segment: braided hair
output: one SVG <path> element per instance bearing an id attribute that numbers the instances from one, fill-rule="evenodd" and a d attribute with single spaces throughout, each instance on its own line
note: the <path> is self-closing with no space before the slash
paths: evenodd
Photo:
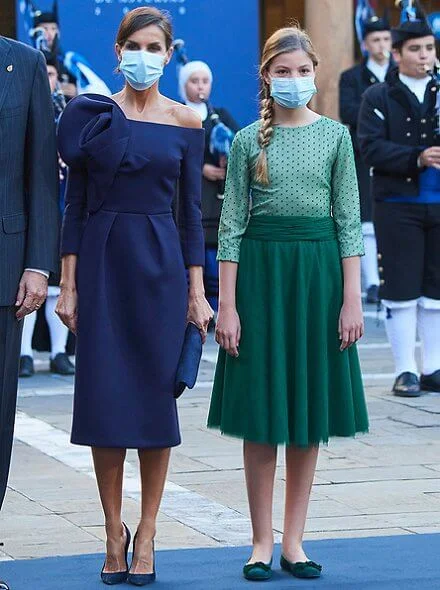
<path id="1" fill-rule="evenodd" d="M 255 180 L 264 185 L 269 185 L 269 174 L 267 156 L 267 150 L 273 135 L 273 131 L 274 101 L 270 94 L 270 85 L 266 80 L 266 76 L 270 67 L 272 60 L 283 53 L 289 53 L 293 51 L 302 50 L 308 55 L 315 68 L 318 64 L 318 59 L 308 34 L 298 26 L 293 26 L 280 29 L 273 34 L 266 42 L 263 51 L 260 69 L 260 76 L 262 83 L 262 95 L 260 111 L 260 126 L 258 132 L 258 143 L 260 148 L 260 152 L 255 165 Z"/>

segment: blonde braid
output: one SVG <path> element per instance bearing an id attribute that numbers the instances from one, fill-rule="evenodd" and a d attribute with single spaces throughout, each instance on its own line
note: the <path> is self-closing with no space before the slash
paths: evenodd
<path id="1" fill-rule="evenodd" d="M 267 154 L 267 148 L 269 145 L 273 135 L 273 127 L 272 123 L 274 112 L 273 106 L 274 102 L 272 97 L 269 96 L 269 87 L 265 84 L 264 92 L 266 97 L 261 100 L 260 121 L 260 127 L 258 133 L 258 143 L 260 147 L 260 153 L 256 161 L 255 174 L 256 181 L 264 185 L 269 185 L 269 180 Z"/>

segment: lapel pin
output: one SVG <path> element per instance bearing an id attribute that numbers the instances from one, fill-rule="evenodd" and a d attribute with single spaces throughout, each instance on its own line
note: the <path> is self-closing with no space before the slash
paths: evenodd
<path id="1" fill-rule="evenodd" d="M 8 65 L 6 69 L 8 72 L 12 72 L 13 70 L 13 65 L 11 64 L 9 65 Z"/>

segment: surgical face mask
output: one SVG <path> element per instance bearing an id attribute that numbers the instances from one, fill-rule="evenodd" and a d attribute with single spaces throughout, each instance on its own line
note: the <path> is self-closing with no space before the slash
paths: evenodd
<path id="1" fill-rule="evenodd" d="M 146 90 L 159 80 L 163 73 L 165 55 L 148 52 L 144 50 L 123 50 L 122 57 L 119 67 L 120 70 L 131 87 L 138 91 Z"/>
<path id="2" fill-rule="evenodd" d="M 283 107 L 292 109 L 306 106 L 317 91 L 315 84 L 315 80 L 314 76 L 303 76 L 305 77 L 285 78 L 273 78 L 271 81 L 271 95 L 276 103 Z"/>

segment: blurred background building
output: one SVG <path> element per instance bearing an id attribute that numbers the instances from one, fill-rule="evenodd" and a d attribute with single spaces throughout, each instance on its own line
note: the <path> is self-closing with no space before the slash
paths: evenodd
<path id="1" fill-rule="evenodd" d="M 337 118 L 337 92 L 339 74 L 360 57 L 354 30 L 355 0 L 160 0 L 59 0 L 61 40 L 64 49 L 76 51 L 84 55 L 114 92 L 122 83 L 114 74 L 115 60 L 113 52 L 113 40 L 117 25 L 125 10 L 142 5 L 150 5 L 169 10 L 173 16 L 176 36 L 184 39 L 189 58 L 206 60 L 211 66 L 215 77 L 213 100 L 232 108 L 242 126 L 256 117 L 258 88 L 257 67 L 261 47 L 267 37 L 276 29 L 297 20 L 307 28 L 321 57 L 318 84 L 320 91 L 316 100 L 316 107 L 324 114 Z M 1 0 L 0 13 L 0 33 L 26 42 L 27 36 L 23 21 L 23 7 L 28 0 Z M 390 11 L 393 24 L 398 21 L 399 13 L 394 0 L 369 0 L 379 14 L 387 7 Z M 163 91 L 177 98 L 176 70 L 172 66 L 164 79 Z M 440 12 L 440 0 L 422 0 L 423 6 L 428 13 Z M 53 0 L 33 0 L 42 11 L 50 9 Z"/>

